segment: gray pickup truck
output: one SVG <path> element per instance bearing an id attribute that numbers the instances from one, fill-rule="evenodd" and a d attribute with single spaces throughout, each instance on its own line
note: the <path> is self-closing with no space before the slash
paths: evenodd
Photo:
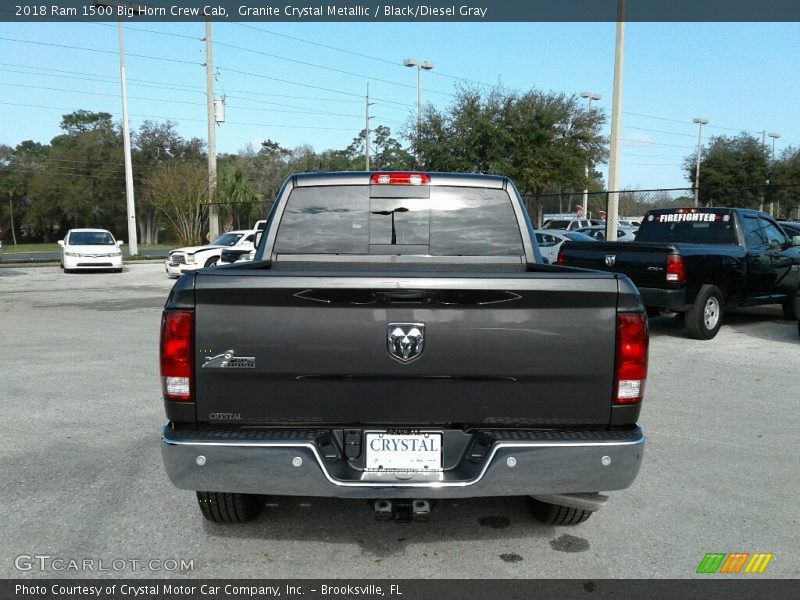
<path id="1" fill-rule="evenodd" d="M 214 522 L 242 522 L 256 517 L 264 505 L 263 496 L 319 496 L 370 499 L 377 518 L 426 520 L 430 515 L 431 499 L 520 495 L 530 498 L 534 517 L 551 525 L 583 522 L 608 499 L 602 492 L 625 489 L 633 483 L 643 458 L 644 438 L 638 420 L 647 372 L 648 336 L 646 314 L 635 286 L 623 275 L 542 264 L 519 192 L 508 178 L 480 175 L 363 172 L 292 175 L 287 179 L 277 197 L 253 261 L 184 274 L 172 288 L 162 317 L 160 362 L 167 421 L 162 433 L 162 454 L 167 473 L 176 487 L 196 491 L 203 515 Z"/>

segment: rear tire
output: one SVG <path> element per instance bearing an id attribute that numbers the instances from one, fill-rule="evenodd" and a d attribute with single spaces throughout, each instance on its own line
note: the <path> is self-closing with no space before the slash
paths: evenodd
<path id="1" fill-rule="evenodd" d="M 800 301 L 793 298 L 782 304 L 783 314 L 784 318 L 791 320 L 798 320 L 798 304 Z"/>
<path id="2" fill-rule="evenodd" d="M 255 519 L 261 512 L 263 505 L 262 497 L 256 495 L 237 493 L 209 492 L 197 491 L 197 498 L 202 514 L 207 520 L 217 523 L 243 523 Z"/>
<path id="3" fill-rule="evenodd" d="M 724 312 L 724 296 L 720 289 L 712 285 L 703 285 L 693 305 L 685 314 L 685 323 L 688 336 L 694 339 L 709 340 L 716 336 L 722 324 Z"/>
<path id="4" fill-rule="evenodd" d="M 570 526 L 577 525 L 586 521 L 593 513 L 593 511 L 575 508 L 543 502 L 533 498 L 529 498 L 529 507 L 535 519 L 541 522 L 549 525 Z"/>

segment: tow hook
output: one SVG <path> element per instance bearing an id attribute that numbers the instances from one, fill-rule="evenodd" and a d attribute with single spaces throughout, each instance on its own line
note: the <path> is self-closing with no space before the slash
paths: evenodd
<path id="1" fill-rule="evenodd" d="M 431 510 L 431 506 L 429 500 L 418 499 L 410 500 L 406 499 L 396 500 L 390 500 L 381 499 L 373 501 L 373 507 L 376 519 L 380 521 L 387 521 L 391 519 L 399 523 L 408 523 L 412 521 L 421 522 L 426 522 L 430 520 Z"/>

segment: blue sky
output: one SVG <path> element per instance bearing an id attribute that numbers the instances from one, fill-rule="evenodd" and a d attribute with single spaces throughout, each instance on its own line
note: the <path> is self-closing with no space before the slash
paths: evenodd
<path id="1" fill-rule="evenodd" d="M 408 56 L 434 62 L 437 68 L 423 74 L 423 102 L 446 106 L 460 77 L 522 91 L 532 87 L 566 93 L 595 92 L 604 96 L 596 105 L 611 113 L 615 28 L 614 23 L 437 23 L 362 24 L 260 23 L 214 23 L 214 64 L 219 70 L 216 92 L 227 96 L 227 122 L 216 129 L 219 152 L 232 152 L 270 137 L 288 148 L 308 143 L 316 150 L 346 147 L 363 127 L 365 85 L 370 79 L 373 125 L 385 124 L 397 133 L 416 112 L 416 74 L 401 64 Z M 696 145 L 697 128 L 691 118 L 701 116 L 711 120 L 703 135 L 732 135 L 744 130 L 778 132 L 777 153 L 790 145 L 800 146 L 800 24 L 724 24 L 630 23 L 626 25 L 621 182 L 625 188 L 687 187 L 681 163 Z M 28 138 L 45 143 L 57 134 L 61 114 L 77 108 L 120 114 L 116 24 L 40 23 L 0 24 L 0 37 L 37 42 L 33 45 L 0 39 L 1 143 L 14 145 Z M 183 136 L 206 138 L 203 23 L 125 23 L 130 123 L 134 129 L 145 119 L 171 118 Z M 77 46 L 100 51 L 43 45 Z M 183 62 L 148 59 L 136 54 Z"/>

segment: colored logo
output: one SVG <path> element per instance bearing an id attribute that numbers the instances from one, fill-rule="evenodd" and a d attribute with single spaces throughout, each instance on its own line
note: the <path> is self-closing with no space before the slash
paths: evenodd
<path id="1" fill-rule="evenodd" d="M 764 572 L 773 557 L 773 553 L 757 553 L 736 552 L 732 553 L 706 553 L 704 557 L 697 568 L 696 573 L 711 574 L 711 573 L 728 574 L 737 574 L 741 573 L 750 574 L 760 574 Z"/>

